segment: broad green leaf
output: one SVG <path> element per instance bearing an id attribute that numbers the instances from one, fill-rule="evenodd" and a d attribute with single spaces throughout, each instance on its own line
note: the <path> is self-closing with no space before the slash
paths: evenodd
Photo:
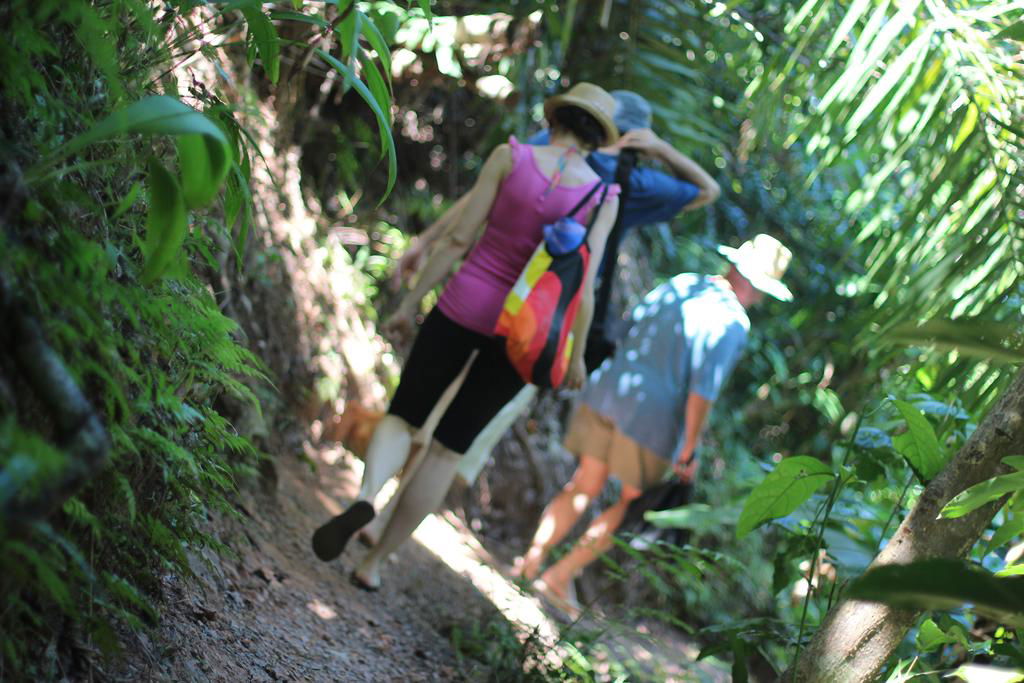
<path id="1" fill-rule="evenodd" d="M 736 531 L 737 537 L 741 538 L 762 523 L 770 519 L 782 517 L 791 513 L 804 502 L 818 489 L 833 479 L 833 472 L 829 466 L 814 458 L 807 456 L 795 456 L 785 459 L 753 490 L 747 499 L 740 516 Z"/>
<path id="2" fill-rule="evenodd" d="M 1010 669 L 988 665 L 978 664 L 963 664 L 947 676 L 951 678 L 957 678 L 968 683 L 1021 683 L 1024 679 L 1024 673 L 1017 669 Z"/>
<path id="3" fill-rule="evenodd" d="M 391 52 L 387 42 L 382 33 L 375 23 L 363 13 L 355 10 L 361 17 L 361 24 L 363 27 L 363 33 L 380 60 L 382 65 L 385 78 L 388 84 L 389 92 L 391 89 Z"/>
<path id="4" fill-rule="evenodd" d="M 1009 40 L 1024 41 L 1024 21 L 1018 21 L 1002 30 L 993 37 L 996 40 L 1007 39 Z"/>
<path id="5" fill-rule="evenodd" d="M 975 129 L 978 119 L 978 108 L 972 101 L 968 106 L 959 130 L 952 144 L 952 150 L 957 150 Z"/>
<path id="6" fill-rule="evenodd" d="M 992 618 L 1000 623 L 1018 627 L 1024 625 L 1024 577 L 998 578 L 976 565 L 961 560 L 931 559 L 904 565 L 886 565 L 873 568 L 849 585 L 846 593 L 848 598 L 884 603 L 894 607 L 921 610 L 950 610 L 972 603 L 974 611 Z"/>
<path id="7" fill-rule="evenodd" d="M 342 91 L 347 92 L 352 85 L 355 75 L 351 68 L 354 64 L 355 55 L 359 52 L 359 41 L 362 19 L 360 13 L 346 10 L 343 21 L 338 25 L 336 32 L 341 46 L 342 62 L 351 69 L 344 73 Z"/>
<path id="8" fill-rule="evenodd" d="M 95 142 L 128 133 L 179 135 L 196 134 L 211 138 L 227 148 L 228 142 L 223 132 L 215 123 L 199 112 L 170 96 L 158 95 L 147 97 L 109 115 L 84 133 L 75 137 L 58 150 L 56 155 L 60 157 L 67 156 Z"/>
<path id="9" fill-rule="evenodd" d="M 389 46 L 395 43 L 396 36 L 403 23 L 402 19 L 395 13 L 383 11 L 377 11 L 371 23 L 378 30 L 382 37 L 385 46 Z M 373 45 L 373 38 L 368 37 Z M 388 60 L 390 63 L 390 56 Z"/>
<path id="10" fill-rule="evenodd" d="M 956 350 L 962 354 L 985 360 L 994 360 L 1010 362 L 1024 362 L 1024 353 L 1018 327 L 1007 323 L 970 317 L 957 319 L 936 318 L 919 324 L 909 322 L 895 325 L 886 336 L 888 341 L 910 344 L 929 344 L 944 350 Z"/>
<path id="11" fill-rule="evenodd" d="M 240 216 L 240 220 L 237 233 L 233 241 L 237 265 L 241 267 L 248 236 L 252 223 L 252 196 L 249 184 L 239 168 L 234 167 L 228 185 L 229 190 L 225 194 L 225 214 L 230 220 L 226 227 L 229 231 L 233 230 L 236 217 Z"/>
<path id="12" fill-rule="evenodd" d="M 377 65 L 360 49 L 360 60 L 363 66 L 363 74 L 369 89 L 376 100 L 380 109 L 387 114 L 389 130 L 392 122 L 390 106 L 391 102 L 391 97 L 387 86 L 380 74 Z M 382 137 L 381 142 L 381 158 L 386 152 L 386 142 Z"/>
<path id="13" fill-rule="evenodd" d="M 1024 533 L 1024 516 L 1014 515 L 1008 518 L 995 532 L 987 547 L 987 552 L 997 550 Z"/>
<path id="14" fill-rule="evenodd" d="M 719 528 L 736 524 L 739 516 L 739 509 L 729 506 L 724 507 L 695 503 L 675 509 L 660 511 L 650 511 L 644 514 L 645 520 L 658 527 L 689 529 L 699 534 L 705 534 Z"/>
<path id="15" fill-rule="evenodd" d="M 352 86 L 373 112 L 377 121 L 382 143 L 386 148 L 388 157 L 388 179 L 386 189 L 382 201 L 389 195 L 394 185 L 397 175 L 397 159 L 390 127 L 390 116 L 381 109 L 376 100 L 365 84 L 359 79 L 354 77 L 350 68 L 321 48 L 317 48 L 316 53 L 330 65 L 342 74 L 352 76 Z"/>
<path id="16" fill-rule="evenodd" d="M 941 470 L 945 459 L 940 445 L 931 425 L 921 412 L 911 404 L 898 400 L 892 401 L 908 424 L 908 431 L 893 438 L 894 447 L 909 463 L 923 480 L 929 481 Z"/>
<path id="17" fill-rule="evenodd" d="M 946 504 L 940 513 L 940 517 L 947 518 L 957 518 L 965 515 L 988 503 L 1020 490 L 1024 490 L 1024 471 L 997 476 L 968 488 L 957 495 Z"/>
<path id="18" fill-rule="evenodd" d="M 183 193 L 188 208 L 200 208 L 210 203 L 216 195 L 229 168 L 229 150 L 227 146 L 212 138 L 196 134 L 178 135 L 177 145 Z"/>
<path id="19" fill-rule="evenodd" d="M 917 644 L 920 649 L 925 652 L 930 652 L 944 645 L 957 642 L 957 639 L 946 634 L 933 620 L 929 618 L 924 621 L 918 629 Z"/>
<path id="20" fill-rule="evenodd" d="M 1024 456 L 1016 455 L 1014 456 L 1008 456 L 1003 458 L 1002 461 L 1006 464 L 1012 467 L 1017 470 L 1024 472 Z"/>
<path id="21" fill-rule="evenodd" d="M 433 15 L 431 9 L 431 0 L 418 0 L 419 6 L 424 13 L 429 22 L 433 22 Z"/>
<path id="22" fill-rule="evenodd" d="M 145 262 L 141 278 L 142 284 L 149 284 L 160 278 L 172 264 L 184 241 L 188 231 L 187 214 L 184 198 L 177 181 L 155 158 L 151 158 L 149 164 L 148 184 L 150 200 L 143 251 Z"/>
<path id="23" fill-rule="evenodd" d="M 1006 567 L 1003 569 L 996 572 L 995 576 L 999 577 L 1016 576 L 1020 576 L 1024 575 L 1024 562 Z"/>
<path id="24" fill-rule="evenodd" d="M 815 387 L 812 402 L 813 406 L 833 424 L 838 423 L 845 413 L 840 399 L 836 393 L 827 387 Z"/>
<path id="25" fill-rule="evenodd" d="M 276 84 L 280 73 L 280 40 L 273 24 L 269 17 L 262 11 L 260 2 L 246 2 L 240 4 L 239 8 L 247 22 L 250 38 L 255 46 L 270 81 Z"/>

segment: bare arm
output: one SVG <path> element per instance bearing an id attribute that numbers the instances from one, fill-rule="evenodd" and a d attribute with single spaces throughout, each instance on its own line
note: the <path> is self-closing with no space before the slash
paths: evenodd
<path id="1" fill-rule="evenodd" d="M 690 211 L 716 201 L 721 193 L 719 185 L 706 171 L 690 158 L 659 137 L 651 129 L 633 129 L 623 135 L 615 146 L 619 148 L 633 148 L 666 164 L 675 176 L 696 186 L 699 191 L 697 197 L 684 207 L 683 211 Z"/>
<path id="2" fill-rule="evenodd" d="M 712 203 L 718 199 L 721 193 L 719 185 L 706 171 L 690 158 L 677 150 L 668 143 L 662 140 L 658 153 L 658 157 L 671 168 L 675 175 L 696 185 L 699 190 L 697 197 L 684 207 L 682 211 L 690 211 Z"/>
<path id="3" fill-rule="evenodd" d="M 508 145 L 504 144 L 496 148 L 488 158 L 471 190 L 455 204 L 462 205 L 459 211 L 453 213 L 451 222 L 436 241 L 436 246 L 419 275 L 416 284 L 404 298 L 395 313 L 386 325 L 393 334 L 411 333 L 412 323 L 422 298 L 447 275 L 457 260 L 477 238 L 497 193 L 498 187 L 511 168 L 512 162 L 511 150 Z"/>
<path id="4" fill-rule="evenodd" d="M 614 197 L 599 207 L 595 222 L 588 238 L 588 246 L 591 253 L 587 271 L 582 285 L 581 300 L 573 326 L 574 344 L 566 383 L 569 388 L 580 388 L 586 377 L 584 358 L 588 331 L 592 321 L 596 275 L 602 259 L 606 242 L 618 212 L 619 197 Z"/>
<path id="5" fill-rule="evenodd" d="M 466 194 L 461 197 L 424 231 L 412 239 L 409 246 L 399 259 L 392 277 L 392 287 L 397 290 L 401 285 L 411 280 L 423 265 L 426 255 L 429 254 L 437 240 L 448 230 L 455 221 L 467 202 L 470 195 Z"/>
<path id="6" fill-rule="evenodd" d="M 680 450 L 675 466 L 677 474 L 686 482 L 692 481 L 698 463 L 693 457 L 701 436 L 701 432 L 712 407 L 713 403 L 696 392 L 689 392 L 687 399 L 685 417 L 684 442 Z"/>

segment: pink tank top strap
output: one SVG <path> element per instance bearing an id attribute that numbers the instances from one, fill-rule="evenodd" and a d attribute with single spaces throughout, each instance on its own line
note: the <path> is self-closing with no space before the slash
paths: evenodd
<path id="1" fill-rule="evenodd" d="M 517 166 L 520 162 L 523 156 L 523 143 L 519 142 L 515 135 L 509 135 L 508 142 L 512 155 L 513 167 Z"/>

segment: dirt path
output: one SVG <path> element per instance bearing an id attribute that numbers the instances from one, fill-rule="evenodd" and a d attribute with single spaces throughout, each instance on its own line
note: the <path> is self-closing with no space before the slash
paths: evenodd
<path id="1" fill-rule="evenodd" d="M 519 680 L 522 664 L 513 659 L 520 650 L 508 641 L 532 632 L 534 645 L 552 661 L 567 654 L 556 646 L 558 626 L 546 616 L 537 600 L 522 593 L 492 566 L 493 561 L 467 528 L 450 512 L 429 517 L 386 568 L 380 593 L 363 592 L 348 583 L 347 573 L 365 550 L 354 542 L 340 560 L 327 564 L 317 561 L 309 547 L 309 533 L 329 515 L 336 514 L 355 491 L 361 463 L 342 449 L 315 451 L 307 448 L 307 456 L 315 468 L 296 457 L 282 456 L 275 461 L 277 481 L 269 491 L 243 493 L 238 519 L 221 523 L 221 533 L 236 557 L 220 557 L 210 549 L 192 563 L 201 582 L 164 577 L 168 603 L 160 628 L 150 637 L 140 635 L 119 680 L 184 681 L 467 681 Z M 721 666 L 681 663 L 695 658 L 695 647 L 686 643 L 654 643 L 640 632 L 613 633 L 606 625 L 590 623 L 583 626 L 604 632 L 612 647 L 636 661 L 650 663 L 631 679 L 725 681 Z M 594 674 L 600 681 L 613 673 L 612 666 L 598 661 Z"/>

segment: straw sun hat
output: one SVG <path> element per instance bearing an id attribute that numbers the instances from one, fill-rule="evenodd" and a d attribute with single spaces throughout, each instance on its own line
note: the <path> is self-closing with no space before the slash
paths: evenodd
<path id="1" fill-rule="evenodd" d="M 544 115 L 551 122 L 553 112 L 558 108 L 564 106 L 576 106 L 586 111 L 597 119 L 604 129 L 606 137 L 602 145 L 609 145 L 617 141 L 619 137 L 619 133 L 613 119 L 616 108 L 616 101 L 609 93 L 599 86 L 585 82 L 580 82 L 564 93 L 550 97 L 544 103 Z"/>
<path id="2" fill-rule="evenodd" d="M 790 262 L 792 255 L 791 251 L 783 245 L 775 238 L 766 234 L 758 234 L 754 238 L 743 243 L 738 249 L 720 245 L 718 249 L 755 288 L 782 301 L 790 301 L 793 297 L 792 292 L 780 281 Z"/>

